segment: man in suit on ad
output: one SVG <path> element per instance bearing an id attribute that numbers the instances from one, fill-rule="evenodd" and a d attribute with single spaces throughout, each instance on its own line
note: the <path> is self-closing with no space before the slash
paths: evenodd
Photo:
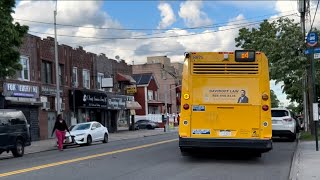
<path id="1" fill-rule="evenodd" d="M 241 90 L 241 95 L 238 100 L 238 103 L 248 103 L 248 97 L 246 95 L 246 91 L 245 90 Z"/>

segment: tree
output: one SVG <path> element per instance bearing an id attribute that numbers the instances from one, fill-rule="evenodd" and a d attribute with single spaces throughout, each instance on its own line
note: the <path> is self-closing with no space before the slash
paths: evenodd
<path id="1" fill-rule="evenodd" d="M 15 6 L 15 0 L 0 0 L 0 57 L 0 80 L 8 76 L 11 76 L 15 74 L 17 70 L 21 70 L 21 66 L 19 60 L 20 55 L 18 49 L 21 45 L 23 41 L 23 38 L 28 31 L 28 26 L 22 26 L 18 23 L 13 23 L 13 19 L 11 14 L 15 12 L 13 9 Z M 2 88 L 2 84 L 0 84 L 1 86 Z"/>
<path id="2" fill-rule="evenodd" d="M 296 114 L 299 114 L 300 112 L 299 107 L 292 103 L 290 103 L 286 108 L 290 110 Z"/>
<path id="3" fill-rule="evenodd" d="M 270 93 L 271 99 L 271 106 L 272 108 L 276 108 L 280 106 L 279 105 L 280 102 L 277 97 L 273 90 L 272 89 Z"/>
<path id="4" fill-rule="evenodd" d="M 299 24 L 287 18 L 281 18 L 272 22 L 266 20 L 262 22 L 258 28 L 253 28 L 250 30 L 247 28 L 243 28 L 239 30 L 239 34 L 237 38 L 235 38 L 236 46 L 245 49 L 252 49 L 264 52 L 268 58 L 270 66 L 270 78 L 274 80 L 278 83 L 282 81 L 284 82 L 283 91 L 292 102 L 302 103 L 302 79 L 306 65 L 307 60 L 304 54 L 303 50 L 305 47 L 304 41 Z"/>

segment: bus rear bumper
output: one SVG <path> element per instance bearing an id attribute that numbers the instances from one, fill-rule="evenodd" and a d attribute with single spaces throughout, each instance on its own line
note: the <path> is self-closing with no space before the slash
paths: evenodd
<path id="1" fill-rule="evenodd" d="M 239 149 L 252 150 L 261 152 L 261 153 L 270 151 L 272 148 L 272 140 L 265 140 L 235 139 L 210 139 L 190 138 L 179 138 L 179 147 L 182 148 L 204 148 L 225 149 Z"/>

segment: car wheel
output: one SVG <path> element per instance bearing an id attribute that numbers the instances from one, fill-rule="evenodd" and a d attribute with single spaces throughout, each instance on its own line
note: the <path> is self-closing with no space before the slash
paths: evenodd
<path id="1" fill-rule="evenodd" d="M 149 129 L 152 129 L 152 127 L 153 126 L 149 125 L 148 124 L 147 129 L 151 130 Z"/>
<path id="2" fill-rule="evenodd" d="M 103 143 L 108 143 L 108 134 L 106 132 L 104 135 Z"/>
<path id="3" fill-rule="evenodd" d="M 22 157 L 24 154 L 24 144 L 22 140 L 18 139 L 15 144 L 15 146 L 12 150 L 12 153 L 14 157 Z"/>
<path id="4" fill-rule="evenodd" d="M 289 139 L 292 143 L 293 142 L 296 140 L 296 134 L 294 134 L 290 136 Z"/>
<path id="5" fill-rule="evenodd" d="M 88 146 L 92 144 L 92 139 L 91 135 L 88 135 L 87 138 L 87 144 L 85 145 L 89 145 Z"/>

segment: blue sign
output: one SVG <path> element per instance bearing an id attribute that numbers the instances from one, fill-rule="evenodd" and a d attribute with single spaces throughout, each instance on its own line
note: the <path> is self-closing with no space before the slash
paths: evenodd
<path id="1" fill-rule="evenodd" d="M 307 41 L 307 45 L 312 47 L 317 45 L 318 41 L 318 36 L 316 32 L 310 32 L 309 34 L 308 32 Z"/>
<path id="2" fill-rule="evenodd" d="M 307 55 L 313 53 L 312 49 L 306 49 L 304 53 Z"/>
<path id="3" fill-rule="evenodd" d="M 314 48 L 314 53 L 320 53 L 320 48 Z"/>

